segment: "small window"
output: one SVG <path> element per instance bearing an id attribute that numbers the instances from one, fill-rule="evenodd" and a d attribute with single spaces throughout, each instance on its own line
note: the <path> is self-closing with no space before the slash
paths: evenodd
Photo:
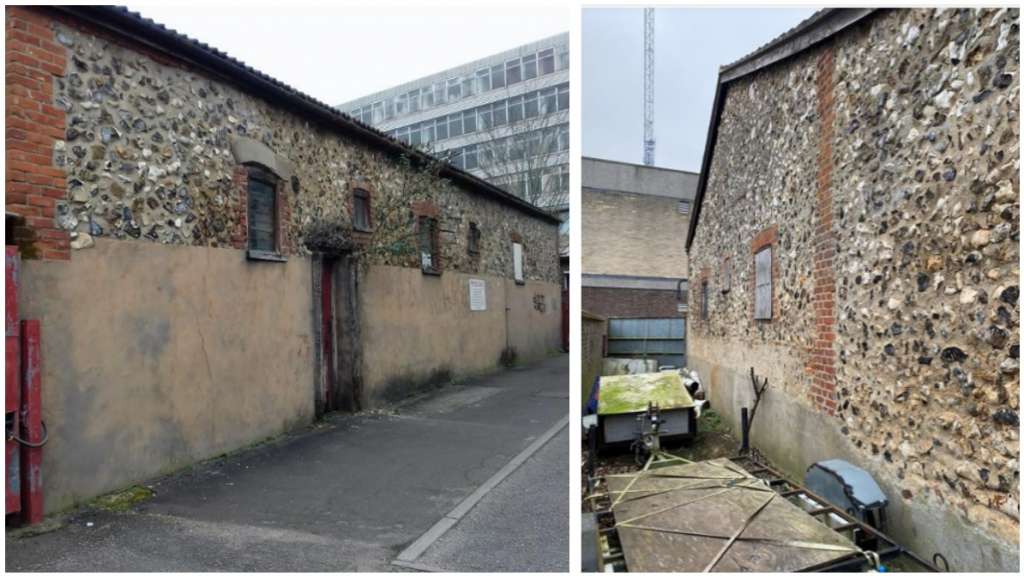
<path id="1" fill-rule="evenodd" d="M 507 102 L 504 100 L 494 103 L 492 108 L 493 116 L 493 126 L 501 126 L 507 124 Z"/>
<path id="2" fill-rule="evenodd" d="M 722 280 L 722 287 L 721 289 L 722 293 L 727 293 L 731 290 L 732 272 L 732 263 L 730 258 L 726 258 L 723 263 Z"/>
<path id="3" fill-rule="evenodd" d="M 516 59 L 506 62 L 506 80 L 508 86 L 519 82 L 522 80 L 521 73 L 521 68 L 519 59 Z"/>
<path id="4" fill-rule="evenodd" d="M 491 68 L 491 85 L 492 89 L 497 89 L 505 87 L 505 69 L 503 64 L 499 64 Z"/>
<path id="5" fill-rule="evenodd" d="M 363 189 L 356 188 L 353 193 L 353 205 L 352 220 L 354 229 L 360 231 L 370 231 L 371 227 L 370 196 L 369 192 Z"/>
<path id="6" fill-rule="evenodd" d="M 485 92 L 491 90 L 490 73 L 490 69 L 487 68 L 476 71 L 479 92 Z"/>
<path id="7" fill-rule="evenodd" d="M 549 49 L 542 51 L 538 54 L 539 62 L 540 75 L 546 75 L 554 72 L 554 54 L 553 49 Z"/>
<path id="8" fill-rule="evenodd" d="M 526 94 L 524 105 L 526 118 L 531 118 L 535 117 L 539 114 L 538 95 L 537 91 Z"/>
<path id="9" fill-rule="evenodd" d="M 558 94 L 558 110 L 560 111 L 569 109 L 569 89 L 568 85 L 564 85 L 559 87 Z"/>
<path id="10" fill-rule="evenodd" d="M 523 120 L 523 96 L 517 96 L 508 100 L 508 120 L 510 124 L 518 122 Z"/>
<path id="11" fill-rule="evenodd" d="M 541 110 L 541 114 L 550 114 L 556 112 L 557 106 L 557 88 L 551 87 L 540 92 Z"/>
<path id="12" fill-rule="evenodd" d="M 701 283 L 700 313 L 701 320 L 707 320 L 709 316 L 709 305 L 708 282 L 705 278 Z"/>
<path id="13" fill-rule="evenodd" d="M 453 138 L 463 135 L 462 114 L 457 113 L 448 116 L 448 135 Z"/>
<path id="14" fill-rule="evenodd" d="M 461 84 L 458 78 L 452 78 L 447 81 L 447 94 L 449 101 L 461 98 Z"/>
<path id="15" fill-rule="evenodd" d="M 755 313 L 754 318 L 757 320 L 770 320 L 772 317 L 772 249 L 769 245 L 755 254 Z"/>
<path id="16" fill-rule="evenodd" d="M 535 54 L 529 54 L 531 55 L 524 56 L 522 60 L 523 66 L 523 73 L 525 81 L 535 78 L 537 75 L 537 60 Z"/>
<path id="17" fill-rule="evenodd" d="M 437 219 L 425 216 L 421 216 L 418 221 L 419 227 L 418 231 L 421 260 L 421 268 L 424 272 L 433 273 L 440 273 L 439 233 Z"/>
<path id="18" fill-rule="evenodd" d="M 492 111 L 490 106 L 485 106 L 477 109 L 478 117 L 478 123 L 480 130 L 486 130 L 492 127 Z"/>
<path id="19" fill-rule="evenodd" d="M 248 240 L 249 250 L 272 253 L 277 251 L 277 197 L 276 190 L 277 178 L 270 173 L 254 167 L 249 169 L 247 194 L 248 198 Z"/>
<path id="20" fill-rule="evenodd" d="M 682 215 L 688 215 L 690 212 L 690 200 L 680 200 L 678 204 L 678 213 Z"/>
<path id="21" fill-rule="evenodd" d="M 472 170 L 479 167 L 477 145 L 471 145 L 463 148 L 463 168 L 466 170 Z"/>
<path id="22" fill-rule="evenodd" d="M 514 277 L 515 281 L 520 284 L 524 284 L 523 255 L 523 246 L 519 243 L 513 243 Z"/>
<path id="23" fill-rule="evenodd" d="M 463 112 L 463 134 L 469 134 L 477 131 L 476 123 L 477 115 L 475 109 Z"/>
<path id="24" fill-rule="evenodd" d="M 470 255 L 479 255 L 480 230 L 476 223 L 472 222 L 469 225 L 468 239 L 467 244 L 467 250 Z"/>

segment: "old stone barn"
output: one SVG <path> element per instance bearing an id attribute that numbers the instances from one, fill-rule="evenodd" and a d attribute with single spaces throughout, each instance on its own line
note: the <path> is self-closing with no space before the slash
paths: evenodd
<path id="1" fill-rule="evenodd" d="M 61 509 L 82 500 L 311 422 L 319 411 L 375 407 L 436 384 L 543 357 L 560 349 L 560 280 L 556 218 L 479 179 L 434 160 L 217 51 L 124 10 L 107 7 L 6 8 L 6 210 L 22 255 L 20 290 L 23 316 L 41 319 L 43 339 L 43 416 L 50 431 L 43 464 L 47 510 Z"/>
<path id="2" fill-rule="evenodd" d="M 890 532 L 927 559 L 940 552 L 955 570 L 1017 571 L 1019 564 L 1019 13 L 1017 9 L 883 10 L 826 9 L 747 57 L 722 68 L 687 243 L 690 261 L 689 363 L 706 379 L 712 405 L 738 425 L 740 408 L 752 405 L 751 367 L 770 384 L 752 426 L 752 444 L 798 479 L 814 461 L 840 457 L 871 471 L 888 495 Z"/>

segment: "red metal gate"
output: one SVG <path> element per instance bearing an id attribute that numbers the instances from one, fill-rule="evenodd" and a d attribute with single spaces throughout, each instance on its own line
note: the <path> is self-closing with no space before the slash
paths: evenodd
<path id="1" fill-rule="evenodd" d="M 5 488 L 5 514 L 20 513 L 21 521 L 31 524 L 43 520 L 42 464 L 42 446 L 46 441 L 46 432 L 41 417 L 41 333 L 39 320 L 19 320 L 18 287 L 20 262 L 17 247 L 5 246 L 5 329 L 6 333 L 5 412 L 6 427 L 5 444 L 6 479 Z"/>
<path id="2" fill-rule="evenodd" d="M 17 247 L 6 246 L 5 255 L 5 290 L 6 294 L 5 323 L 6 368 L 5 373 L 5 470 L 6 474 L 5 501 L 5 514 L 17 513 L 21 511 L 20 459 L 17 442 L 14 437 L 20 426 L 19 414 L 21 403 L 20 337 L 17 295 L 17 288 L 19 265 Z"/>

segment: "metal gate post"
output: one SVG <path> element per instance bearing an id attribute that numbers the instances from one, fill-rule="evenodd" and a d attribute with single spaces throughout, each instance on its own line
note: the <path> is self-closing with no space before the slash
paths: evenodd
<path id="1" fill-rule="evenodd" d="M 41 329 L 39 320 L 23 320 L 21 324 L 22 374 L 21 437 L 24 441 L 21 448 L 22 521 L 27 524 L 34 524 L 43 520 L 44 508 L 42 478 L 42 446 L 47 440 L 41 417 Z"/>

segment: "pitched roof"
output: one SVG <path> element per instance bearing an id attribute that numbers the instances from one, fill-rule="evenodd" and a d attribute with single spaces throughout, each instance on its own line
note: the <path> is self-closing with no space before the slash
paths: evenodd
<path id="1" fill-rule="evenodd" d="M 699 219 L 716 141 L 721 110 L 730 84 L 739 79 L 789 59 L 833 36 L 878 11 L 871 8 L 829 8 L 820 10 L 797 25 L 744 57 L 720 68 L 696 194 L 686 239 L 686 251 L 690 249 Z"/>
<path id="2" fill-rule="evenodd" d="M 276 103 L 282 104 L 327 126 L 387 153 L 408 157 L 415 162 L 423 164 L 438 160 L 429 154 L 395 139 L 274 78 L 207 44 L 191 38 L 124 7 L 92 5 L 54 6 L 50 8 L 158 51 L 169 54 L 192 65 L 237 82 L 243 89 Z M 475 192 L 511 206 L 538 218 L 554 223 L 560 223 L 558 218 L 497 186 L 444 162 L 441 175 Z"/>

